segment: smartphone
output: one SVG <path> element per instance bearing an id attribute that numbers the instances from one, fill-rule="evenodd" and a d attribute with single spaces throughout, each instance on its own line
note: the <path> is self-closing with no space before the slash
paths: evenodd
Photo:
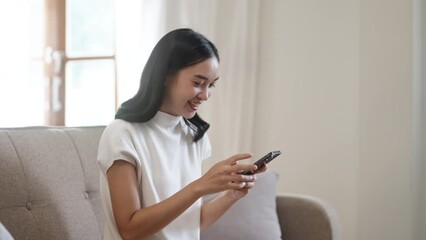
<path id="1" fill-rule="evenodd" d="M 257 169 L 259 169 L 263 167 L 264 165 L 268 163 L 281 154 L 281 151 L 271 151 L 254 163 L 257 167 Z M 241 173 L 244 175 L 251 175 L 255 173 L 254 171 L 245 171 Z"/>

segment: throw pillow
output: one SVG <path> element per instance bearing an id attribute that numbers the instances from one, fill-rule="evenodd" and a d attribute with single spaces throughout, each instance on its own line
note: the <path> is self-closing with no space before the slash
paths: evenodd
<path id="1" fill-rule="evenodd" d="M 272 240 L 281 239 L 281 232 L 278 218 L 276 210 L 276 187 L 278 178 L 278 174 L 269 169 L 265 172 L 257 175 L 257 180 L 254 187 L 249 192 L 246 196 L 233 205 L 224 215 L 208 228 L 201 231 L 201 240 L 215 240 L 219 239 L 228 240 L 260 240 L 265 239 Z M 208 202 L 219 194 L 213 194 L 205 197 L 203 201 Z"/>

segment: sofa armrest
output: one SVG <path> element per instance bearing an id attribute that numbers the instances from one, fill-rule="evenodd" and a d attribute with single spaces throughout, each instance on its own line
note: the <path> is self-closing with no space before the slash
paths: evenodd
<path id="1" fill-rule="evenodd" d="M 285 194 L 278 194 L 276 199 L 277 201 L 277 211 L 283 237 L 283 239 L 290 240 L 337 240 L 341 239 L 340 225 L 335 211 L 333 207 L 321 199 L 305 195 Z"/>

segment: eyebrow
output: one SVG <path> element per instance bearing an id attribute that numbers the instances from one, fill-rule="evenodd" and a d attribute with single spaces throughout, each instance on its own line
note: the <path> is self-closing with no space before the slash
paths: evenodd
<path id="1" fill-rule="evenodd" d="M 205 80 L 210 80 L 208 78 L 200 74 L 196 74 L 195 76 L 194 74 L 194 77 L 199 78 Z M 215 81 L 219 79 L 219 78 L 218 76 L 217 78 L 212 81 Z"/>

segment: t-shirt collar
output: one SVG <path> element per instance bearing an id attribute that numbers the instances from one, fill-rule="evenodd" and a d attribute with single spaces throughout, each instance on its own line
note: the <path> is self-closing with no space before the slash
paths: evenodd
<path id="1" fill-rule="evenodd" d="M 184 120 L 182 116 L 176 116 L 160 111 L 158 111 L 151 121 L 153 121 L 158 125 L 162 127 L 168 127 L 166 128 L 173 127 L 174 127 L 181 123 L 184 123 Z"/>

